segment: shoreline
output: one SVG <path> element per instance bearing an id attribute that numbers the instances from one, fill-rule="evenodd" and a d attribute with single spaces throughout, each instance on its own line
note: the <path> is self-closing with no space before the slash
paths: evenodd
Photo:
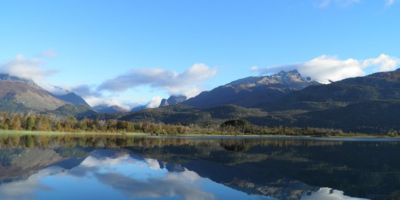
<path id="1" fill-rule="evenodd" d="M 341 141 L 400 141 L 400 137 L 395 137 L 372 135 L 363 134 L 357 135 L 329 136 L 319 137 L 315 136 L 299 135 L 226 135 L 190 134 L 168 135 L 161 135 L 146 133 L 123 133 L 101 132 L 60 132 L 44 131 L 6 130 L 0 130 L 0 136 L 19 135 L 25 135 L 48 136 L 58 136 L 62 135 L 79 136 L 91 135 L 94 136 L 124 136 L 135 137 L 150 138 L 191 139 L 288 139 L 311 140 L 318 140 Z"/>

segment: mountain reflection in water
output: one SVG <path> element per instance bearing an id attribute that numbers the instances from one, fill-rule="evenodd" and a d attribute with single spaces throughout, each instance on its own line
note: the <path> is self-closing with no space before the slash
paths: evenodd
<path id="1" fill-rule="evenodd" d="M 300 199 L 307 200 L 326 199 L 331 200 L 354 199 L 400 199 L 400 163 L 397 159 L 400 155 L 400 147 L 398 142 L 366 141 L 325 141 L 290 139 L 184 139 L 162 138 L 140 138 L 117 136 L 12 136 L 2 135 L 0 139 L 0 199 L 212 199 L 286 199 L 291 200 Z"/>

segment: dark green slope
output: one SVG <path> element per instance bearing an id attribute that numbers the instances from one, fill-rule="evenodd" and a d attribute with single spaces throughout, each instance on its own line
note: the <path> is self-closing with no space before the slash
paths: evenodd
<path id="1" fill-rule="evenodd" d="M 220 106 L 211 108 L 209 108 L 202 111 L 205 112 L 209 113 L 211 118 L 216 119 L 245 119 L 249 117 L 257 117 L 266 116 L 266 112 L 261 111 L 260 109 L 256 109 L 246 108 L 234 105 L 222 105 L 224 106 Z"/>
<path id="2" fill-rule="evenodd" d="M 326 85 L 311 86 L 299 91 L 294 92 L 271 104 L 264 104 L 264 108 L 268 111 L 302 110 L 308 111 L 330 109 L 347 106 L 353 103 L 359 103 L 374 100 L 400 100 L 400 70 L 395 70 L 397 71 L 376 73 L 365 77 L 350 78 L 337 82 Z"/>
<path id="3" fill-rule="evenodd" d="M 193 107 L 185 105 L 178 105 L 180 104 L 164 107 L 144 110 L 136 112 L 125 113 L 115 114 L 98 114 L 90 117 L 92 118 L 101 119 L 117 119 L 129 121 L 134 122 L 147 122 L 158 123 L 160 122 L 170 124 L 190 124 L 194 123 L 199 124 L 213 124 L 218 125 L 229 119 L 246 119 L 252 117 L 259 117 L 266 116 L 267 113 L 258 109 L 249 109 L 234 105 L 228 105 L 220 106 L 203 110 L 197 109 Z"/>
<path id="4" fill-rule="evenodd" d="M 209 114 L 201 111 L 190 106 L 182 105 L 171 105 L 173 106 L 162 107 L 160 108 L 148 109 L 136 112 L 133 112 L 124 116 L 119 119 L 123 120 L 137 122 L 154 122 L 159 123 L 157 122 L 170 123 L 197 123 L 206 121 L 210 118 Z"/>
<path id="5" fill-rule="evenodd" d="M 326 85 L 311 86 L 299 91 L 294 92 L 271 104 L 264 104 L 264 110 L 268 112 L 268 116 L 261 118 L 255 118 L 253 122 L 261 125 L 276 126 L 281 125 L 285 126 L 306 127 L 315 127 L 341 129 L 345 131 L 349 131 L 367 133 L 386 133 L 395 130 L 400 130 L 398 117 L 400 116 L 400 70 L 377 73 L 368 76 L 345 79 L 341 81 Z"/>
<path id="6" fill-rule="evenodd" d="M 86 106 L 80 105 L 75 105 L 67 104 L 65 105 L 60 107 L 53 111 L 49 111 L 45 113 L 48 113 L 65 116 L 74 116 L 79 118 L 92 116 L 93 115 L 97 114 L 97 112 Z"/>
<path id="7" fill-rule="evenodd" d="M 311 127 L 319 127 L 341 129 L 348 132 L 349 131 L 365 133 L 386 133 L 395 130 L 400 130 L 400 101 L 376 100 L 353 104 L 342 108 L 319 111 L 306 113 L 296 116 L 296 120 L 290 125 L 300 127 L 307 125 Z"/>

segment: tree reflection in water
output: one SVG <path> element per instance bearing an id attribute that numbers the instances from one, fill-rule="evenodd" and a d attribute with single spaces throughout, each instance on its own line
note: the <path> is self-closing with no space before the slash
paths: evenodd
<path id="1" fill-rule="evenodd" d="M 398 142 L 366 141 L 325 141 L 290 139 L 193 139 L 171 138 L 144 138 L 120 136 L 94 136 L 90 135 L 78 136 L 69 135 L 51 136 L 18 136 L 2 135 L 0 139 L 0 198 L 5 199 L 28 199 L 32 198 L 49 199 L 59 197 L 63 190 L 74 191 L 64 195 L 65 198 L 85 198 L 85 193 L 104 198 L 110 195 L 117 199 L 148 198 L 214 199 L 229 198 L 238 199 L 242 198 L 295 199 L 355 199 L 359 198 L 376 199 L 400 199 L 400 163 L 397 159 L 400 155 L 400 147 Z M 79 187 L 88 187 L 87 191 L 82 191 Z"/>

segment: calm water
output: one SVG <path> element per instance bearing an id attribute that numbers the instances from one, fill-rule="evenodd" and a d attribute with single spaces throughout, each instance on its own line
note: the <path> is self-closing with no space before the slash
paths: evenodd
<path id="1" fill-rule="evenodd" d="M 63 136 L 54 137 L 44 136 L 0 136 L 0 199 L 159 199 L 268 199 L 311 200 L 326 199 L 330 200 L 377 199 L 400 199 L 400 143 L 396 141 L 376 141 L 372 140 L 358 141 L 286 139 L 192 139 L 164 138 L 101 137 L 87 136 L 83 137 Z"/>

